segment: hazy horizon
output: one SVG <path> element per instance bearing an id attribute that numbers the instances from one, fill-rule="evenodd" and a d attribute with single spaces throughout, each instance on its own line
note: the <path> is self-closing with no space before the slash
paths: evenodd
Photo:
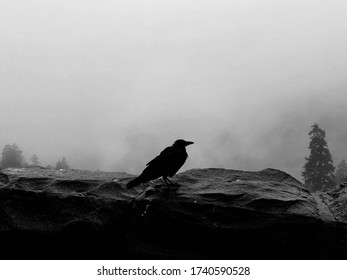
<path id="1" fill-rule="evenodd" d="M 315 122 L 326 132 L 326 138 L 335 166 L 343 159 L 347 159 L 347 116 L 346 112 L 347 96 L 346 74 L 347 70 L 347 22 L 345 14 L 347 2 L 339 0 L 331 2 L 320 0 L 285 1 L 265 0 L 208 1 L 158 0 L 129 1 L 57 0 L 5 0 L 0 11 L 0 34 L 3 39 L 0 45 L 1 70 L 0 81 L 1 102 L 0 109 L 0 150 L 6 144 L 17 143 L 29 163 L 32 154 L 37 154 L 42 165 L 55 165 L 58 160 L 65 156 L 71 168 L 140 173 L 148 161 L 179 138 L 194 141 L 194 145 L 188 147 L 189 159 L 180 171 L 194 168 L 217 167 L 246 170 L 259 170 L 270 167 L 282 170 L 301 180 L 300 173 L 308 155 L 309 131 Z"/>

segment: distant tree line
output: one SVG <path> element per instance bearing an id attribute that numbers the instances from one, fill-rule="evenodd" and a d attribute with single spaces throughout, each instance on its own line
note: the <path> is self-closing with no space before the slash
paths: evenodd
<path id="1" fill-rule="evenodd" d="M 0 163 L 0 167 L 3 169 L 8 168 L 19 168 L 31 166 L 39 166 L 40 162 L 38 157 L 35 153 L 30 157 L 31 163 L 30 165 L 26 162 L 21 149 L 16 143 L 12 144 L 13 145 L 7 144 L 5 145 L 2 151 L 2 155 Z M 65 157 L 64 157 L 56 163 L 56 169 L 68 169 L 70 168 L 68 163 Z"/>
<path id="2" fill-rule="evenodd" d="M 309 133 L 310 142 L 309 143 L 309 147 L 310 153 L 308 157 L 305 157 L 306 162 L 303 168 L 302 175 L 304 180 L 304 184 L 312 191 L 328 190 L 344 182 L 347 182 L 347 162 L 343 159 L 335 168 L 333 164 L 333 160 L 326 141 L 325 138 L 326 134 L 324 130 L 323 131 L 316 122 Z M 0 163 L 0 168 L 17 168 L 31 166 L 25 161 L 21 148 L 15 143 L 11 145 L 6 143 L 2 151 L 2 157 Z M 54 167 L 57 169 L 70 169 L 69 165 L 65 157 L 60 158 Z M 40 165 L 39 157 L 34 153 L 30 159 L 33 166 Z M 53 168 L 49 164 L 46 168 Z"/>

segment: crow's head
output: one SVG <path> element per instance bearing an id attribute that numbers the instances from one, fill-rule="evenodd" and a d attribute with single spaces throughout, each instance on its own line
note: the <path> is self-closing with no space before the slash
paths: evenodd
<path id="1" fill-rule="evenodd" d="M 193 144 L 195 142 L 188 141 L 182 140 L 184 139 L 179 139 L 178 141 L 177 139 L 173 145 L 174 146 L 182 148 L 184 148 L 189 145 Z"/>

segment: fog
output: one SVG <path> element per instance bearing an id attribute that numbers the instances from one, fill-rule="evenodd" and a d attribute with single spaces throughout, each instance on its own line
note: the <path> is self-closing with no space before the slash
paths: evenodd
<path id="1" fill-rule="evenodd" d="M 188 147 L 189 159 L 182 169 L 216 167 L 249 170 L 260 170 L 268 167 L 277 168 L 287 172 L 299 179 L 308 151 L 310 126 L 317 122 L 327 134 L 326 139 L 335 164 L 347 157 L 347 113 L 347 36 L 346 1 L 300 0 L 236 0 L 232 1 L 176 0 L 128 0 L 124 1 L 106 0 L 2 0 L 0 12 L 0 97 L 0 147 L 17 142 L 29 163 L 31 154 L 36 153 L 42 165 L 54 165 L 64 155 L 72 168 L 139 173 L 148 161 L 178 138 L 194 141 L 194 145 Z"/>

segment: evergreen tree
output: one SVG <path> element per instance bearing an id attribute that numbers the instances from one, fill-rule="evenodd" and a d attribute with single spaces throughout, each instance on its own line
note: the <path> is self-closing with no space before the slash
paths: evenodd
<path id="1" fill-rule="evenodd" d="M 21 150 L 15 142 L 13 145 L 6 144 L 3 149 L 2 154 L 1 166 L 2 168 L 15 167 L 22 167 L 24 162 L 24 158 Z"/>
<path id="2" fill-rule="evenodd" d="M 346 160 L 342 160 L 338 165 L 336 170 L 335 177 L 335 181 L 337 185 L 339 185 L 343 182 L 346 182 L 347 180 L 347 165 L 345 161 Z"/>
<path id="3" fill-rule="evenodd" d="M 69 166 L 66 159 L 65 158 L 64 156 L 62 159 L 63 160 L 59 160 L 56 165 L 56 169 L 69 169 Z"/>
<path id="4" fill-rule="evenodd" d="M 333 160 L 328 147 L 327 143 L 325 139 L 325 131 L 319 128 L 316 122 L 312 127 L 312 129 L 309 133 L 310 137 L 310 145 L 309 143 L 310 154 L 308 158 L 304 157 L 307 161 L 303 169 L 302 175 L 304 179 L 304 183 L 313 191 L 316 191 L 324 189 L 330 188 L 335 185 L 333 172 L 334 172 Z"/>
<path id="5" fill-rule="evenodd" d="M 39 165 L 40 163 L 38 159 L 38 156 L 35 154 L 34 153 L 31 157 L 32 164 L 35 165 Z"/>
<path id="6" fill-rule="evenodd" d="M 66 159 L 64 158 L 66 157 L 63 157 L 61 162 L 62 166 L 62 169 L 69 169 L 69 166 Z"/>
<path id="7" fill-rule="evenodd" d="M 56 167 L 54 168 L 58 169 L 62 169 L 62 164 L 60 160 L 58 160 L 57 164 L 56 162 Z"/>

